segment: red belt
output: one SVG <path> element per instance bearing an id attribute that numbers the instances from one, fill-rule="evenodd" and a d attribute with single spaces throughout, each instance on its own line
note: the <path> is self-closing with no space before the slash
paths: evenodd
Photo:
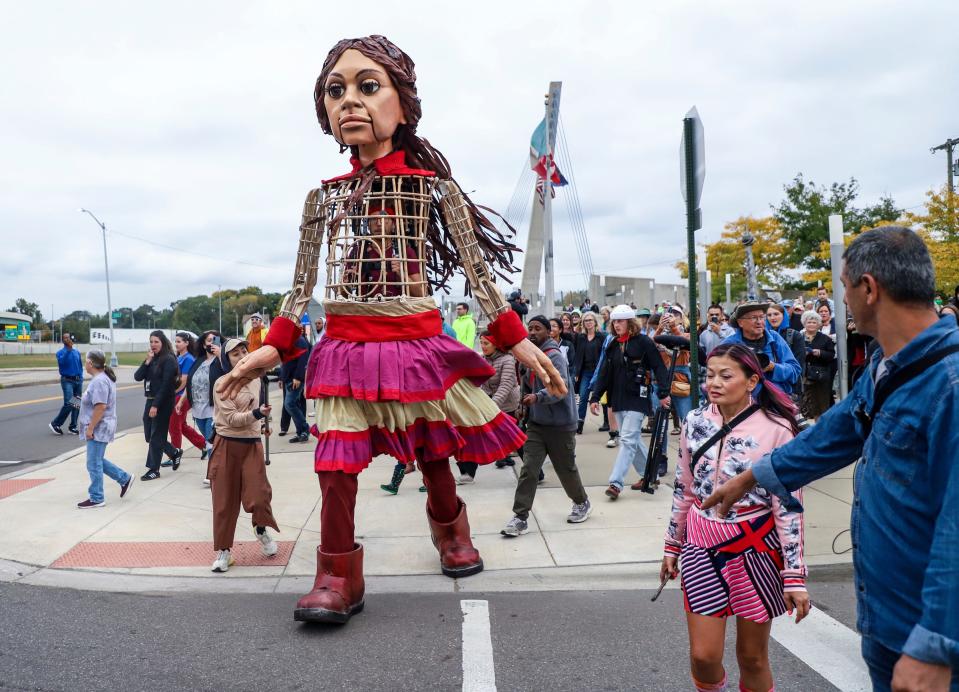
<path id="1" fill-rule="evenodd" d="M 431 310 L 413 315 L 393 316 L 368 316 L 328 314 L 325 334 L 331 338 L 352 342 L 377 342 L 413 340 L 433 337 L 442 333 L 442 320 L 439 310 Z"/>

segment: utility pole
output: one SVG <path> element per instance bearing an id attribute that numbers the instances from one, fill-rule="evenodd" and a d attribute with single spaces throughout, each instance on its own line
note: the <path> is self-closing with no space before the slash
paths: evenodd
<path id="1" fill-rule="evenodd" d="M 955 213 L 954 196 L 955 192 L 954 179 L 955 170 L 957 166 L 954 163 L 954 149 L 959 143 L 959 137 L 952 139 L 947 139 L 943 144 L 930 148 L 931 154 L 941 150 L 946 151 L 947 157 L 947 207 L 951 224 L 954 226 Z M 953 232 L 958 230 L 953 226 Z"/>
<path id="2" fill-rule="evenodd" d="M 113 320 L 112 301 L 110 291 L 110 287 L 109 272 L 107 254 L 107 247 L 105 237 L 106 228 L 104 223 L 99 220 L 93 213 L 88 210 L 81 208 L 79 211 L 87 214 L 100 226 L 102 234 L 104 258 L 107 295 L 108 301 L 108 323 L 110 331 L 111 351 L 111 367 L 116 368 L 118 365 L 118 360 L 116 354 L 114 334 Z"/>
<path id="3" fill-rule="evenodd" d="M 751 301 L 759 300 L 759 290 L 752 247 L 755 241 L 755 239 L 749 231 L 746 231 L 742 237 L 741 242 L 745 249 L 745 267 L 747 283 L 747 298 Z"/>
<path id="4" fill-rule="evenodd" d="M 221 285 L 218 285 L 218 304 L 219 318 L 218 331 L 222 339 L 222 289 Z"/>

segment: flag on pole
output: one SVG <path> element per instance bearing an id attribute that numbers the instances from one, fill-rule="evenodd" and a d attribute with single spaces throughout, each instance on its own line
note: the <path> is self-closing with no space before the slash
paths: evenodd
<path id="1" fill-rule="evenodd" d="M 531 138 L 530 147 L 530 161 L 531 169 L 537 173 L 539 180 L 546 180 L 547 155 L 552 174 L 550 178 L 552 185 L 560 187 L 568 184 L 568 182 L 559 170 L 551 153 L 548 153 L 548 145 L 546 137 L 546 122 L 544 118 L 536 128 Z"/>

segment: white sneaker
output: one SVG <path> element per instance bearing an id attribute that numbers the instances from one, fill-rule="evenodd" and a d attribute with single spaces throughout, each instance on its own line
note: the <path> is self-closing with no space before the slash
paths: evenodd
<path id="1" fill-rule="evenodd" d="M 213 563 L 211 572 L 224 573 L 228 571 L 229 567 L 235 564 L 235 560 L 233 558 L 229 549 L 218 551 L 217 557 Z"/>
<path id="2" fill-rule="evenodd" d="M 209 479 L 208 478 L 204 478 L 202 481 L 203 486 L 208 487 L 212 486 L 211 485 L 211 483 Z"/>
<path id="3" fill-rule="evenodd" d="M 475 481 L 474 477 L 464 473 L 465 474 L 461 474 L 456 482 L 457 485 L 462 485 L 471 484 Z"/>
<path id="4" fill-rule="evenodd" d="M 261 545 L 261 550 L 264 556 L 269 557 L 275 556 L 278 551 L 278 547 L 276 543 L 266 530 L 261 534 L 255 532 L 255 536 Z"/>
<path id="5" fill-rule="evenodd" d="M 505 527 L 500 532 L 503 536 L 512 538 L 517 537 L 528 532 L 528 522 L 514 515 L 507 523 Z"/>
<path id="6" fill-rule="evenodd" d="M 606 444 L 607 449 L 608 448 L 615 448 L 618 444 L 618 436 L 614 437 L 610 437 Z"/>

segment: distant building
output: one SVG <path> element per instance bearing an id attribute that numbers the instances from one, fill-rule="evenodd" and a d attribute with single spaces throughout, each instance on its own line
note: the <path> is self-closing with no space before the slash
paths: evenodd
<path id="1" fill-rule="evenodd" d="M 29 341 L 31 337 L 31 329 L 32 319 L 30 316 L 14 312 L 0 312 L 0 328 L 3 334 L 3 341 L 10 342 Z"/>

